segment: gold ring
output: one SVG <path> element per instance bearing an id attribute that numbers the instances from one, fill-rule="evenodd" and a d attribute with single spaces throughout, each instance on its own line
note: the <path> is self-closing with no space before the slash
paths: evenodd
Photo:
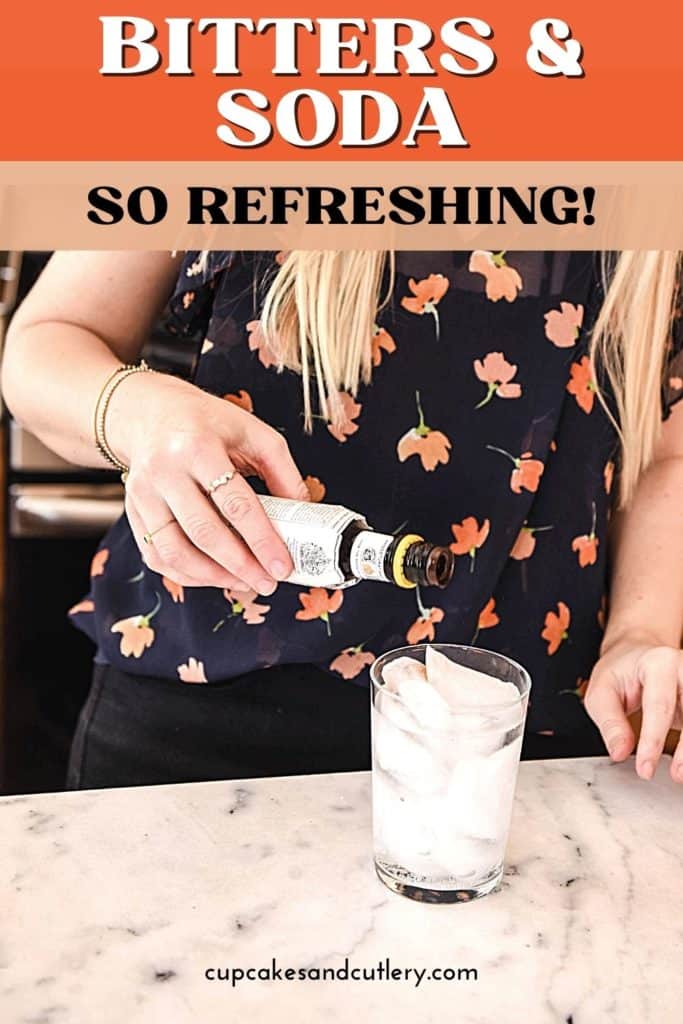
<path id="1" fill-rule="evenodd" d="M 175 522 L 175 519 L 171 519 L 166 523 L 152 531 L 148 532 L 143 535 L 143 540 L 145 544 L 151 544 L 153 536 L 159 532 L 163 529 Z"/>
<path id="2" fill-rule="evenodd" d="M 210 482 L 206 490 L 207 495 L 210 495 L 219 487 L 230 482 L 236 474 L 236 471 L 232 470 L 227 471 Z"/>

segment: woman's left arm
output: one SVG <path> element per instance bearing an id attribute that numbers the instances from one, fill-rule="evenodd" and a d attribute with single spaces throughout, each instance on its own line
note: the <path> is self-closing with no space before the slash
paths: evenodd
<path id="1" fill-rule="evenodd" d="M 683 532 L 683 402 L 675 406 L 664 424 L 655 460 L 641 478 L 629 507 L 616 515 L 613 525 L 613 567 L 610 594 L 610 612 L 598 662 L 591 676 L 585 699 L 585 708 L 598 727 L 613 760 L 624 761 L 635 749 L 635 736 L 627 716 L 642 710 L 642 725 L 636 753 L 636 771 L 641 778 L 651 779 L 661 756 L 669 729 L 683 727 Z M 675 781 L 683 783 L 683 735 L 672 758 L 671 774 Z"/>

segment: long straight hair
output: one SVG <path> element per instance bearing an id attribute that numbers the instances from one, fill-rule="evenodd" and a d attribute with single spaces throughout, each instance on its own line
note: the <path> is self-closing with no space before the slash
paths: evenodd
<path id="1" fill-rule="evenodd" d="M 621 505 L 626 505 L 633 495 L 638 479 L 652 462 L 662 427 L 662 393 L 681 269 L 681 253 L 672 251 L 624 251 L 614 258 L 604 254 L 602 261 L 604 299 L 591 335 L 590 354 L 596 381 L 602 373 L 607 377 L 614 397 L 615 412 L 608 407 L 601 388 L 597 386 L 597 394 L 619 434 L 621 449 L 619 492 Z"/>
<path id="2" fill-rule="evenodd" d="M 347 391 L 355 395 L 360 383 L 370 383 L 372 364 L 372 340 L 378 313 L 389 297 L 393 283 L 393 255 L 385 252 L 324 250 L 320 251 L 292 251 L 285 255 L 280 268 L 266 295 L 261 318 L 262 332 L 280 367 L 287 367 L 302 373 L 305 429 L 311 430 L 313 415 L 311 392 L 311 376 L 315 379 L 319 415 L 332 422 L 338 422 L 343 414 L 339 391 Z M 380 294 L 386 267 L 390 270 L 390 280 L 384 296 Z"/>
<path id="3" fill-rule="evenodd" d="M 360 384 L 370 382 L 372 367 L 372 343 L 378 311 L 387 300 L 393 278 L 393 253 L 378 251 L 292 251 L 283 255 L 281 265 L 268 290 L 262 312 L 261 330 L 279 368 L 292 368 L 302 375 L 305 427 L 310 430 L 315 414 L 337 424 L 343 415 L 340 392 L 356 393 Z M 680 253 L 668 251 L 624 251 L 615 258 L 602 254 L 604 299 L 591 334 L 589 351 L 597 394 L 620 437 L 619 495 L 622 506 L 629 502 L 641 473 L 651 464 L 661 429 L 661 391 L 680 268 Z M 614 411 L 607 401 L 599 381 L 607 379 L 614 398 Z M 380 291 L 388 269 L 389 288 L 383 296 Z M 312 380 L 316 390 L 316 414 L 313 410 Z"/>

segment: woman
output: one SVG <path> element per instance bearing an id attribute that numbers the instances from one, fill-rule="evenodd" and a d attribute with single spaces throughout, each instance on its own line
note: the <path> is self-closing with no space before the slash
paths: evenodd
<path id="1" fill-rule="evenodd" d="M 3 389 L 14 414 L 60 454 L 80 464 L 103 465 L 93 439 L 93 409 L 99 407 L 100 444 L 127 472 L 125 517 L 109 532 L 92 564 L 92 594 L 73 610 L 74 621 L 98 643 L 94 682 L 74 740 L 68 785 L 89 787 L 362 768 L 368 767 L 367 666 L 382 651 L 416 641 L 472 642 L 509 654 L 529 668 L 533 681 L 524 757 L 605 753 L 624 761 L 637 745 L 627 716 L 642 707 L 643 721 L 634 764 L 641 778 L 652 778 L 669 729 L 681 727 L 683 596 L 683 412 L 671 408 L 683 392 L 673 323 L 679 267 L 676 253 L 625 253 L 608 261 L 593 253 L 295 252 L 287 253 L 188 253 L 182 259 L 156 253 L 63 253 L 56 255 L 14 319 L 5 356 Z M 407 528 L 451 547 L 457 557 L 455 577 L 447 591 L 409 591 L 367 582 L 342 593 L 277 584 L 292 570 L 289 555 L 255 500 L 256 480 L 273 495 L 348 505 L 385 533 Z M 148 330 L 170 294 L 177 332 L 203 341 L 195 384 L 148 372 L 111 374 L 137 360 Z M 683 782 L 683 744 L 677 745 L 671 775 Z"/>

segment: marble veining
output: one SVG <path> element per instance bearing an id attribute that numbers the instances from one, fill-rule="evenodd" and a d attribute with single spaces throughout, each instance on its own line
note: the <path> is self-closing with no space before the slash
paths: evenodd
<path id="1" fill-rule="evenodd" d="M 522 763 L 503 883 L 497 893 L 474 903 L 443 907 L 415 903 L 388 892 L 374 876 L 371 858 L 370 778 L 366 773 L 15 797 L 0 800 L 0 874 L 3 889 L 0 934 L 0 1019 L 3 1024 L 178 1024 L 248 1019 L 250 1023 L 366 1020 L 393 1024 L 456 1021 L 460 1024 L 664 1024 L 678 1018 L 683 997 L 683 792 L 670 781 L 666 761 L 650 784 L 637 779 L 631 764 L 616 766 L 602 759 Z M 380 964 L 411 970 L 409 980 L 241 980 L 206 980 L 205 971 L 270 967 L 274 958 L 278 967 L 312 972 L 349 967 L 379 972 Z M 479 977 L 440 982 L 428 976 L 432 968 L 475 968 Z"/>

